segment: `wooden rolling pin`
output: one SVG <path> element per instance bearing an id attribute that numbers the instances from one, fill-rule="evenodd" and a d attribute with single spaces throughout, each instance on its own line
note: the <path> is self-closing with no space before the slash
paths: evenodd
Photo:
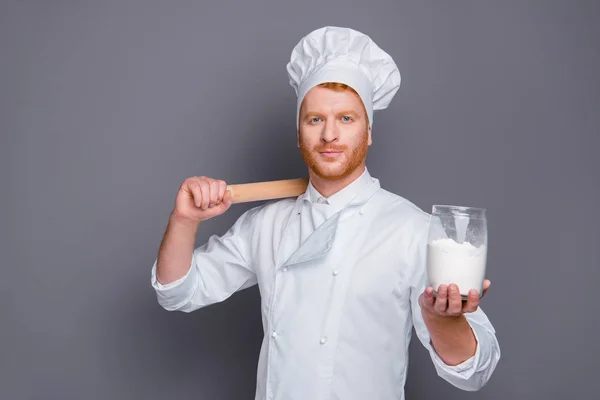
<path id="1" fill-rule="evenodd" d="M 274 181 L 227 185 L 227 189 L 231 192 L 233 203 L 239 203 L 277 199 L 292 197 L 296 197 L 305 192 L 309 182 L 308 178 L 299 178 L 295 179 L 291 179 Z"/>

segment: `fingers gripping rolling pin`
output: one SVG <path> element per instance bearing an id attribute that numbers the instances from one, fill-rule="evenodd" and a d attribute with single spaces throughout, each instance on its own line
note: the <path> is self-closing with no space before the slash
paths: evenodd
<path id="1" fill-rule="evenodd" d="M 308 185 L 308 178 L 298 178 L 296 179 L 281 180 L 275 181 L 261 182 L 241 184 L 228 185 L 227 188 L 231 193 L 233 203 L 240 203 L 258 201 L 277 199 L 292 197 L 296 197 L 305 192 Z"/>

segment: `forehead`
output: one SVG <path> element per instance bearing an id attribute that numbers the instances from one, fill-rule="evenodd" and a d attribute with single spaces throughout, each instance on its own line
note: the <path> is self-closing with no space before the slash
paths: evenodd
<path id="1" fill-rule="evenodd" d="M 342 109 L 351 110 L 358 112 L 362 112 L 364 108 L 362 101 L 357 94 L 349 90 L 338 91 L 336 90 L 316 86 L 309 90 L 302 101 L 301 110 L 303 112 L 316 111 L 333 111 Z"/>

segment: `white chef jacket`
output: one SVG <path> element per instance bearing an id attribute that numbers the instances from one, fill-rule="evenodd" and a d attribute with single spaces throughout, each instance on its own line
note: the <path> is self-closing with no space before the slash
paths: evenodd
<path id="1" fill-rule="evenodd" d="M 422 318 L 418 298 L 427 285 L 425 263 L 429 215 L 407 200 L 381 188 L 380 183 L 365 170 L 361 177 L 339 192 L 325 200 L 310 183 L 306 192 L 297 198 L 272 201 L 250 209 L 222 236 L 212 235 L 204 245 L 194 250 L 191 266 L 186 275 L 177 281 L 162 286 L 156 279 L 156 261 L 152 268 L 151 279 L 159 304 L 166 309 L 188 312 L 225 300 L 237 291 L 258 284 L 261 297 L 262 322 L 265 334 L 260 351 L 255 400 L 327 400 L 403 399 L 408 362 L 408 349 L 413 326 L 423 346 L 428 350 L 438 375 L 456 387 L 466 390 L 478 390 L 488 381 L 500 358 L 500 351 L 494 328 L 481 308 L 465 315 L 477 340 L 476 354 L 457 366 L 447 366 L 431 346 L 428 331 Z"/>

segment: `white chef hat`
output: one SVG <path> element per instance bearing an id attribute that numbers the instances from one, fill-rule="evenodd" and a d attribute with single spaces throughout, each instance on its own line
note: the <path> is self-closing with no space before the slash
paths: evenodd
<path id="1" fill-rule="evenodd" d="M 292 51 L 291 58 L 286 68 L 290 79 L 290 84 L 295 90 L 297 97 L 297 106 L 296 121 L 298 126 L 300 107 L 304 97 L 310 89 L 323 82 L 337 82 L 345 84 L 353 88 L 363 101 L 368 117 L 370 127 L 373 122 L 373 110 L 386 109 L 400 86 L 401 78 L 398 68 L 391 57 L 374 43 L 367 35 L 349 28 L 327 26 L 313 31 L 303 38 L 299 42 Z"/>

